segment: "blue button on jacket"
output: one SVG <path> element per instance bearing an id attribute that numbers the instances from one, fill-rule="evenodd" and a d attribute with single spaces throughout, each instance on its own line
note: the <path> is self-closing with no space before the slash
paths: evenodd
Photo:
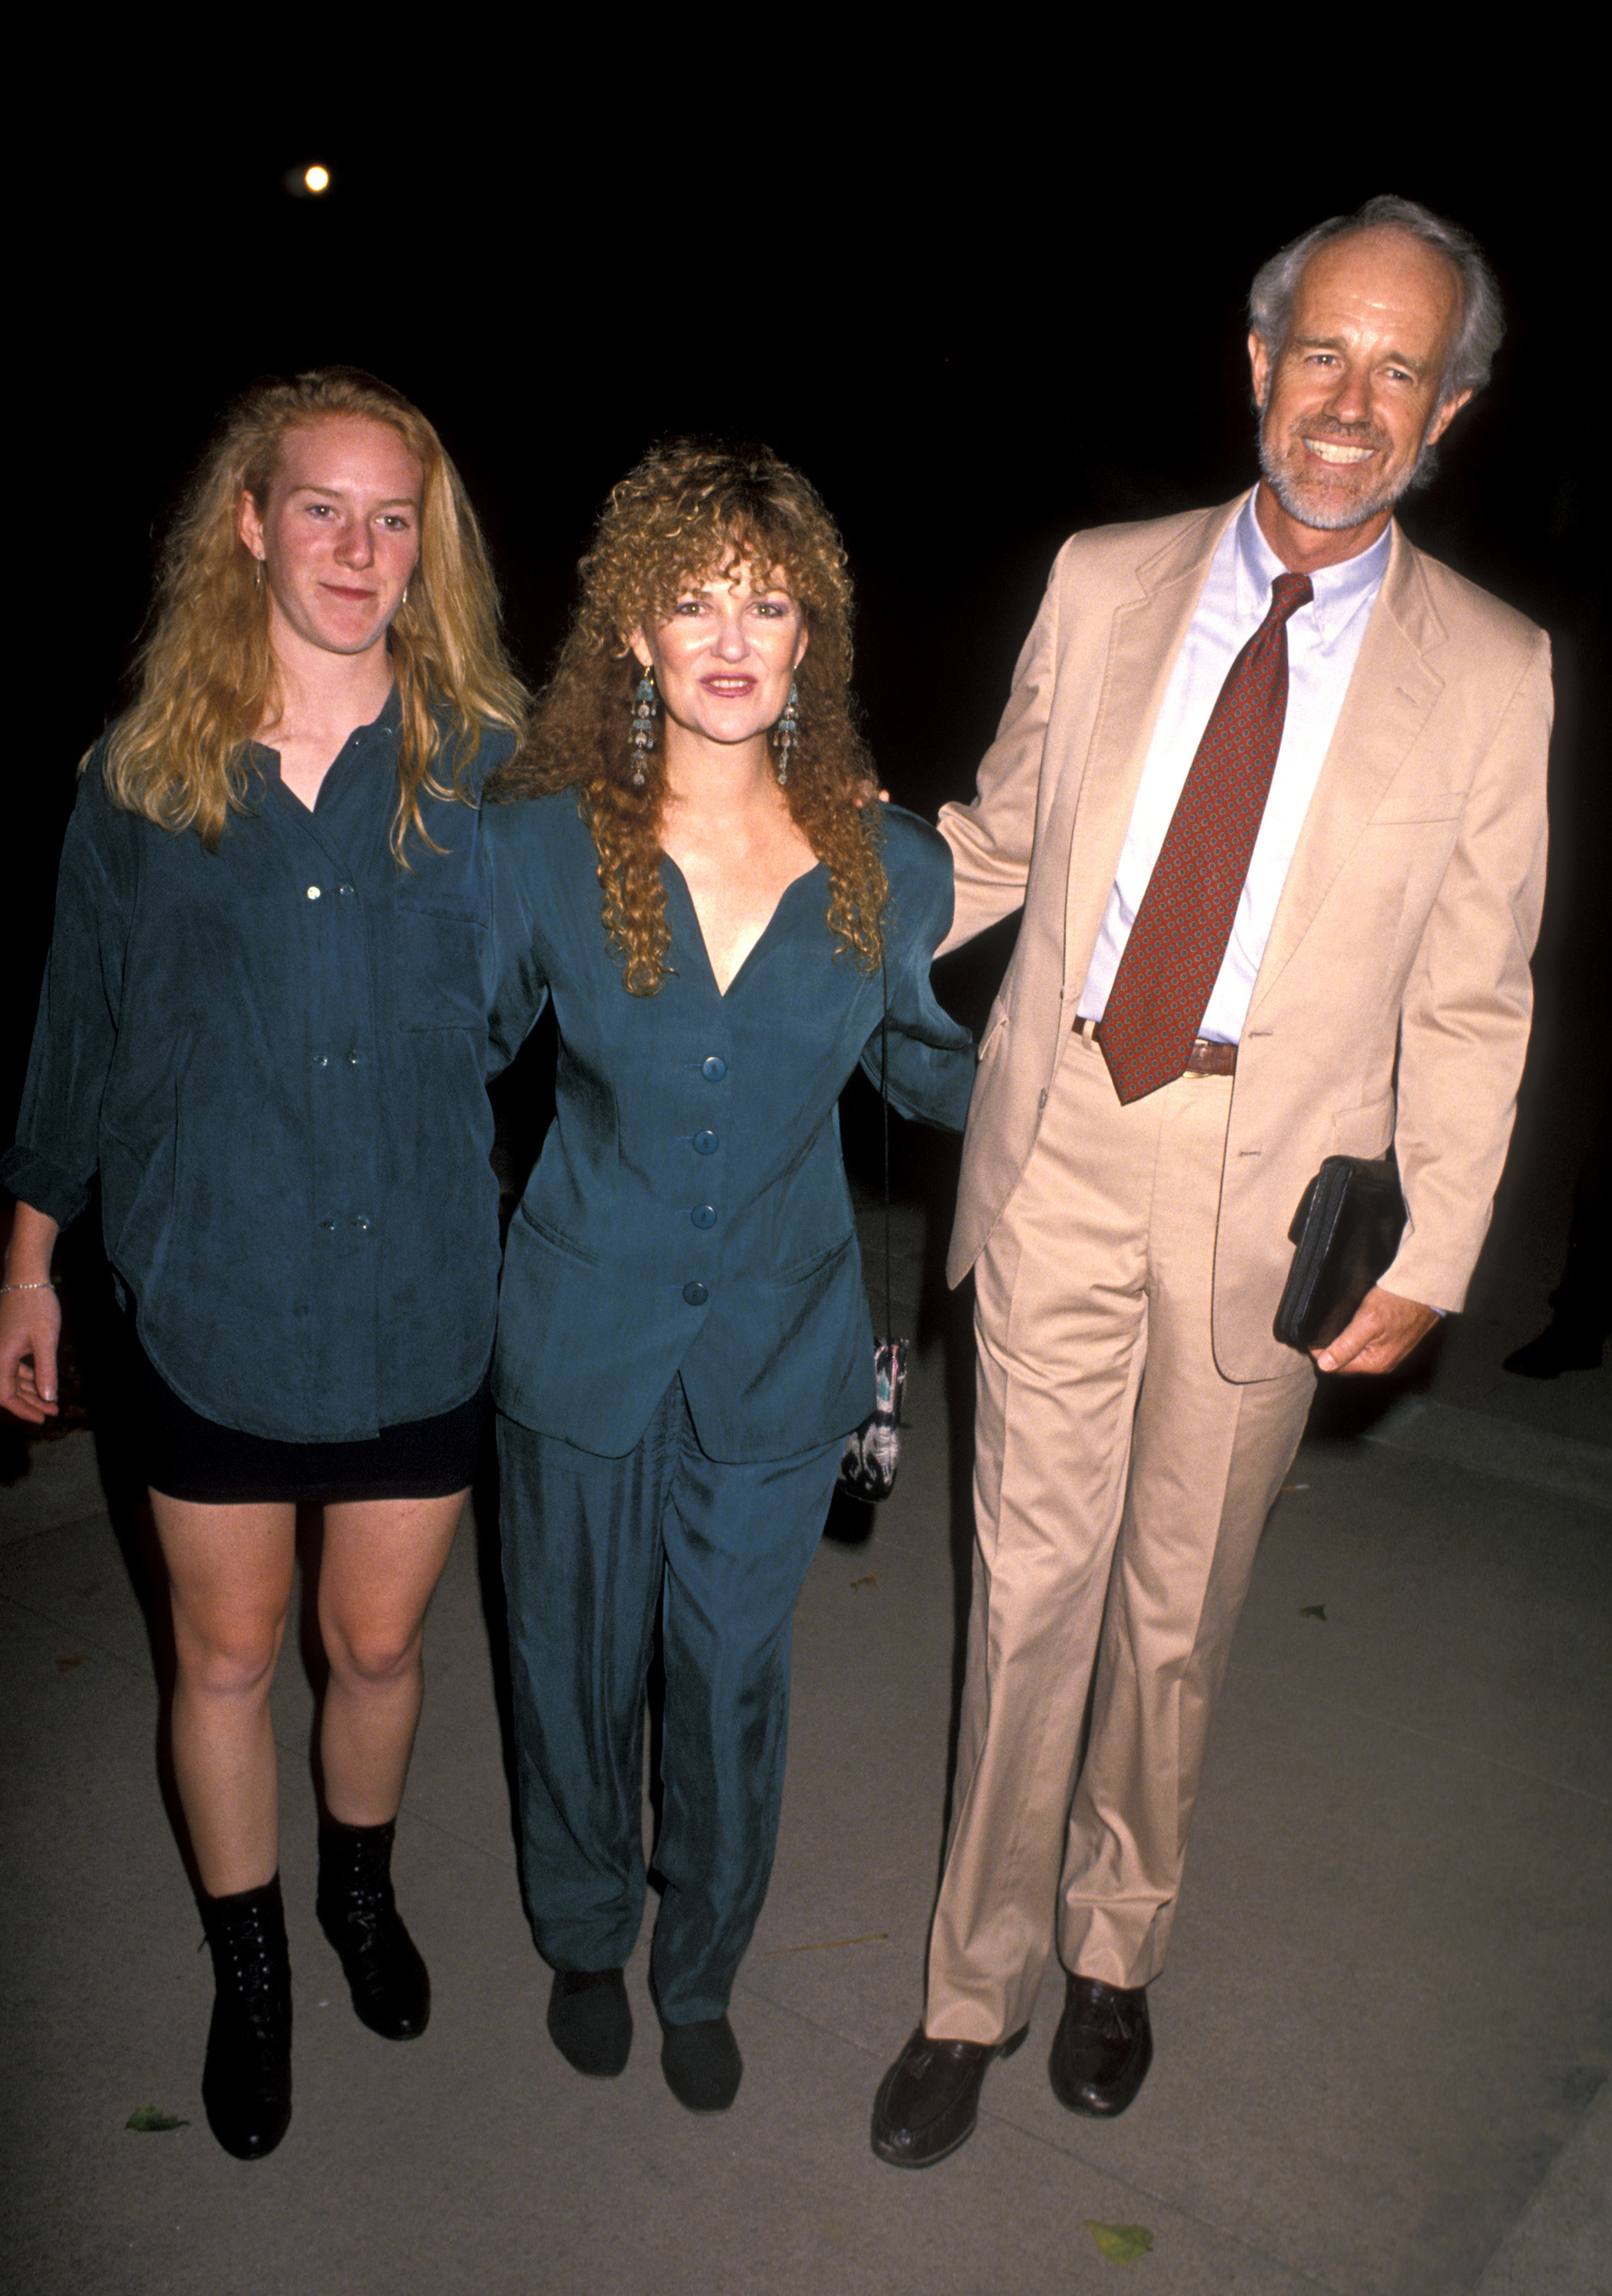
<path id="1" fill-rule="evenodd" d="M 489 893 L 477 811 L 422 793 L 422 816 L 441 854 L 410 838 L 406 872 L 387 841 L 397 800 L 395 693 L 381 718 L 350 738 L 308 810 L 281 784 L 273 752 L 256 752 L 263 779 L 252 812 L 230 816 L 216 852 L 109 803 L 96 752 L 83 777 L 62 862 L 56 922 L 16 1143 L 0 1168 L 6 1187 L 64 1226 L 81 1210 L 98 1170 L 106 1250 L 137 1308 L 142 1343 L 163 1377 L 194 1409 L 223 1423 L 277 1440 L 344 1440 L 454 1407 L 475 1391 L 491 1352 L 497 1282 L 497 1193 L 486 1093 L 484 995 Z M 478 778 L 508 752 L 507 736 L 483 737 Z"/>
<path id="2" fill-rule="evenodd" d="M 601 921 L 596 849 L 572 793 L 486 809 L 483 822 L 494 885 L 492 1057 L 507 1062 L 552 996 L 559 1034 L 555 1117 L 507 1238 L 494 1382 L 498 1407 L 522 1424 L 606 1457 L 629 1452 L 679 1372 L 701 1445 L 711 1458 L 733 1462 L 785 1457 L 843 1435 L 872 1410 L 872 1332 L 838 1138 L 836 1097 L 859 1059 L 877 1082 L 882 983 L 836 948 L 827 924 L 828 875 L 821 865 L 794 882 L 724 996 L 718 990 L 682 873 L 663 860 L 673 973 L 650 998 L 628 995 Z M 928 963 L 952 917 L 950 855 L 935 831 L 893 808 L 884 812 L 890 1100 L 902 1112 L 960 1128 L 973 1081 L 970 1038 L 933 1000 Z"/>

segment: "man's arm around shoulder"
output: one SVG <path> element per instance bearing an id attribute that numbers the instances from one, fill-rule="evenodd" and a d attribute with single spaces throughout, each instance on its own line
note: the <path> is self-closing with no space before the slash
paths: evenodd
<path id="1" fill-rule="evenodd" d="M 953 925 L 937 954 L 946 954 L 1013 912 L 1023 903 L 1033 845 L 1046 737 L 1056 681 L 1060 579 L 1070 546 L 1067 543 L 1054 563 L 1040 610 L 1016 663 L 1010 693 L 995 739 L 980 764 L 975 798 L 967 806 L 949 802 L 941 810 L 938 825 L 952 853 L 956 886 Z"/>

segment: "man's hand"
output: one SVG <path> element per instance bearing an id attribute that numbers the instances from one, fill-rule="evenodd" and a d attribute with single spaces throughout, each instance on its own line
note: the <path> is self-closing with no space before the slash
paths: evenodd
<path id="1" fill-rule="evenodd" d="M 1320 1371 L 1380 1375 L 1396 1367 L 1440 1318 L 1433 1308 L 1374 1286 L 1366 1295 L 1352 1321 L 1327 1347 L 1311 1350 Z"/>

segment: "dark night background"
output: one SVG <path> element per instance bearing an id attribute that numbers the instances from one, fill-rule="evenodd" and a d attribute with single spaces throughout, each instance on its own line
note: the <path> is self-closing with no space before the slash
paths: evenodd
<path id="1" fill-rule="evenodd" d="M 684 429 L 759 436 L 806 469 L 843 527 L 859 589 L 858 685 L 882 778 L 919 811 L 968 791 L 1058 542 L 1074 527 L 1225 500 L 1254 474 L 1243 300 L 1257 263 L 1310 223 L 1384 189 L 1415 196 L 1475 231 L 1499 272 L 1509 324 L 1493 384 L 1455 423 L 1434 487 L 1405 505 L 1412 538 L 1551 630 L 1559 672 L 1551 890 L 1539 959 L 1542 1060 L 1572 1080 L 1549 1119 L 1582 1141 L 1605 1065 L 1606 666 L 1591 576 L 1589 460 L 1575 434 L 1590 391 L 1583 331 L 1589 240 L 1563 226 L 1567 128 L 1550 169 L 1524 169 L 1512 143 L 1468 127 L 1314 138 L 1280 166 L 1215 165 L 1215 135 L 1123 125 L 1118 81 L 1105 119 L 1059 133 L 1057 102 L 1018 134 L 986 88 L 860 97 L 826 118 L 785 108 L 674 152 L 649 134 L 654 75 L 629 34 L 608 96 L 551 78 L 540 106 L 467 113 L 463 135 L 375 118 L 374 103 L 217 102 L 161 121 L 109 112 L 78 134 L 58 197 L 39 203 L 26 254 L 35 409 L 18 438 L 35 534 L 74 571 L 65 591 L 31 586 L 21 680 L 46 672 L 50 721 L 13 752 L 23 783 L 4 1115 L 12 1114 L 48 929 L 52 876 L 78 758 L 114 711 L 145 602 L 155 527 L 221 404 L 253 374 L 337 359 L 369 366 L 421 403 L 461 468 L 489 535 L 515 656 L 536 682 L 564 627 L 573 566 L 602 494 L 655 434 Z M 975 1011 L 1006 954 L 1001 936 L 975 965 L 954 962 L 951 1001 Z M 286 172 L 318 159 L 334 176 L 324 199 L 290 196 Z"/>

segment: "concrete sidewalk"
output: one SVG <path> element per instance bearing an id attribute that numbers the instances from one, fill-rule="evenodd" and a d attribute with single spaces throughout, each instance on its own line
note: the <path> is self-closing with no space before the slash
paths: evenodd
<path id="1" fill-rule="evenodd" d="M 898 1315 L 922 1332 L 900 1488 L 859 1543 L 826 1538 L 798 1610 L 790 1773 L 775 1882 L 733 2005 L 746 2079 L 729 2115 L 691 2120 L 662 2086 L 642 1943 L 629 1972 L 638 2038 L 619 2083 L 584 2083 L 562 2062 L 543 2030 L 547 1986 L 518 1905 L 498 1696 L 492 1548 L 466 1524 L 431 1616 L 428 1704 L 399 1836 L 399 1896 L 434 1976 L 435 2015 L 418 2045 L 391 2046 L 359 2028 L 314 1917 L 308 1683 L 289 1646 L 276 1692 L 296 2001 L 296 2118 L 281 2150 L 251 2167 L 226 2158 L 206 2132 L 197 2087 L 211 1988 L 198 1921 L 158 1791 L 156 1679 L 136 1583 L 109 1517 L 87 1433 L 35 1447 L 31 1472 L 5 1494 L 0 1617 L 4 1645 L 6 2285 L 29 2296 L 359 2296 L 359 2292 L 734 2292 L 734 2296 L 1068 2296 L 1117 2285 L 1177 2295 L 1571 2296 L 1611 2286 L 1612 2035 L 1612 1385 L 1601 1372 L 1538 1390 L 1489 1376 L 1516 1331 L 1476 1327 L 1424 1390 L 1352 1434 L 1315 1425 L 1269 1527 L 1212 1747 L 1170 1971 L 1154 1991 L 1157 2065 L 1132 2112 L 1111 2128 L 1075 2121 L 1056 2104 L 1043 2070 L 1062 1991 L 1052 1972 L 1026 2049 L 990 2075 L 978 2136 L 951 2161 L 919 2177 L 882 2168 L 867 2145 L 873 2088 L 918 2013 L 923 1944 L 940 1854 L 966 1552 L 967 1332 L 935 1300 L 922 1212 L 898 1214 Z M 1090 2224 L 1145 2226 L 1152 2250 L 1131 2267 L 1105 2260 Z M 148 2136 L 124 2125 L 148 2103 L 189 2125 Z"/>

